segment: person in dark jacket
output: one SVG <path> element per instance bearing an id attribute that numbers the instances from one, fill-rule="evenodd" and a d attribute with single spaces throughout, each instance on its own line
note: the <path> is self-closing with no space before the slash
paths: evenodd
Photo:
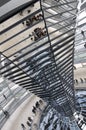
<path id="1" fill-rule="evenodd" d="M 26 128 L 24 124 L 22 123 L 21 122 L 21 126 L 23 130 L 27 129 Z"/>

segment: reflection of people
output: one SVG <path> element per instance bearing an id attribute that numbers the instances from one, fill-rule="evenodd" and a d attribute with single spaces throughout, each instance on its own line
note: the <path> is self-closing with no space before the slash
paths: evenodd
<path id="1" fill-rule="evenodd" d="M 24 130 L 27 128 L 25 126 L 22 122 L 21 125 L 23 129 Z"/>
<path id="2" fill-rule="evenodd" d="M 27 125 L 30 126 L 31 126 L 31 123 L 27 121 Z"/>
<path id="3" fill-rule="evenodd" d="M 7 98 L 4 93 L 3 96 L 7 101 Z"/>
<path id="4" fill-rule="evenodd" d="M 81 83 L 83 83 L 83 79 L 81 78 L 80 77 Z"/>
<path id="5" fill-rule="evenodd" d="M 36 112 L 36 107 L 33 106 L 33 108 Z"/>
<path id="6" fill-rule="evenodd" d="M 38 40 L 38 38 L 35 32 L 32 32 L 32 34 L 34 37 L 34 41 Z"/>
<path id="7" fill-rule="evenodd" d="M 38 27 L 39 28 L 35 28 L 34 31 L 35 32 L 32 32 L 33 37 L 34 35 L 34 41 L 38 40 L 40 37 L 41 39 L 41 37 L 46 35 L 46 31 L 43 31 L 43 29 Z"/>
<path id="8" fill-rule="evenodd" d="M 40 98 L 39 103 L 42 104 L 43 104 L 43 102 Z"/>
<path id="9" fill-rule="evenodd" d="M 28 119 L 31 123 L 32 121 L 31 117 L 28 117 Z"/>
<path id="10" fill-rule="evenodd" d="M 85 49 L 86 47 L 86 42 L 84 45 Z"/>
<path id="11" fill-rule="evenodd" d="M 4 115 L 8 118 L 9 117 L 9 113 L 7 111 L 3 111 Z"/>
<path id="12" fill-rule="evenodd" d="M 35 115 L 36 113 L 36 112 L 33 108 L 32 111 Z"/>
<path id="13" fill-rule="evenodd" d="M 85 38 L 85 35 L 83 30 L 81 30 L 81 34 L 83 35 L 83 38 Z"/>
<path id="14" fill-rule="evenodd" d="M 76 78 L 75 80 L 78 85 L 78 80 Z"/>
<path id="15" fill-rule="evenodd" d="M 81 30 L 81 33 L 83 37 L 83 40 L 85 40 L 85 34 L 83 30 Z M 86 47 L 86 42 L 84 45 L 85 49 Z"/>
<path id="16" fill-rule="evenodd" d="M 36 102 L 36 106 L 38 109 L 40 105 L 38 101 Z"/>

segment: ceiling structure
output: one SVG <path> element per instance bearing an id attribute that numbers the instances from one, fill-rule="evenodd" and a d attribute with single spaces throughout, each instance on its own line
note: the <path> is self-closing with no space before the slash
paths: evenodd
<path id="1" fill-rule="evenodd" d="M 69 0 L 59 1 L 54 0 L 44 1 L 37 1 L 33 0 L 14 10 L 1 17 L 1 27 L 0 50 L 2 58 L 1 59 L 1 70 L 0 74 L 15 83 L 29 90 L 50 103 L 59 112 L 63 115 L 67 116 L 71 118 L 72 117 L 75 110 L 75 101 L 73 73 L 73 66 L 74 58 L 73 60 L 74 50 L 75 29 L 76 19 L 77 1 L 75 0 L 67 1 Z M 22 11 L 21 9 L 22 9 L 26 8 L 26 9 Z"/>

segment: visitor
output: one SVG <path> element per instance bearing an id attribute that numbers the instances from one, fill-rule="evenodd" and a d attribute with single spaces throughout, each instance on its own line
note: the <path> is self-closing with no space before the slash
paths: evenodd
<path id="1" fill-rule="evenodd" d="M 27 129 L 26 128 L 24 124 L 22 123 L 21 122 L 21 126 L 23 130 Z"/>

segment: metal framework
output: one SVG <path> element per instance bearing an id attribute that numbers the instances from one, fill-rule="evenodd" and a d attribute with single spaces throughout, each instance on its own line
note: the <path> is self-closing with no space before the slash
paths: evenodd
<path id="1" fill-rule="evenodd" d="M 42 98 L 46 101 L 50 103 L 54 108 L 64 116 L 72 117 L 75 110 L 75 95 L 74 90 L 73 73 L 74 51 L 75 26 L 76 15 L 77 5 L 77 1 L 75 0 L 66 0 L 62 1 L 52 0 L 33 0 L 22 6 L 18 8 L 11 13 L 9 12 L 6 17 L 2 17 L 1 20 L 1 32 L 0 52 L 3 57 L 1 60 L 0 74 L 15 83 L 23 87 L 24 88 L 28 89 L 33 93 Z"/>

